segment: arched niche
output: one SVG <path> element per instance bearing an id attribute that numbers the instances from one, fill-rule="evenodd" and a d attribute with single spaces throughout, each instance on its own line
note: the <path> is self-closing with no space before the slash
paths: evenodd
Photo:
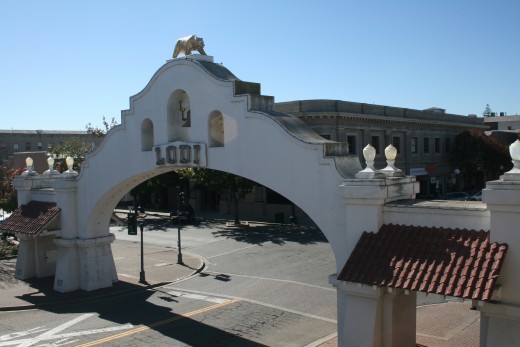
<path id="1" fill-rule="evenodd" d="M 223 147 L 225 143 L 224 124 L 224 117 L 220 111 L 215 110 L 211 112 L 208 118 L 208 139 L 209 147 Z"/>
<path id="2" fill-rule="evenodd" d="M 154 143 L 154 129 L 152 121 L 146 117 L 141 124 L 141 147 L 142 151 L 151 151 L 153 147 Z"/>
<path id="3" fill-rule="evenodd" d="M 190 100 L 188 94 L 183 90 L 179 89 L 174 91 L 169 97 L 167 107 L 167 124 L 168 140 L 169 142 L 180 141 L 191 141 L 191 115 Z"/>

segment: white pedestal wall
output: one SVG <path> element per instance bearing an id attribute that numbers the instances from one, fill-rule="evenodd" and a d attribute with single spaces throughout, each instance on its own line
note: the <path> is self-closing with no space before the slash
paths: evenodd
<path id="1" fill-rule="evenodd" d="M 487 182 L 486 189 L 483 190 L 483 200 L 487 205 L 490 212 L 491 242 L 508 243 L 508 248 L 499 279 L 501 285 L 499 302 L 493 303 L 483 303 L 479 308 L 481 315 L 481 346 L 486 347 L 499 346 L 509 347 L 520 346 L 520 292 L 519 288 L 520 270 L 520 233 L 518 229 L 520 222 L 520 181 L 508 181 L 501 180 L 497 181 Z"/>
<path id="2" fill-rule="evenodd" d="M 338 340 L 339 346 L 404 347 L 415 347 L 416 297 L 415 292 L 406 295 L 401 291 L 390 292 L 385 288 L 381 288 L 338 281 L 336 274 L 330 276 L 330 282 L 337 288 L 338 300 Z M 398 177 L 382 179 L 354 179 L 344 180 L 340 188 L 340 193 L 344 200 L 346 211 L 346 242 L 343 246 L 346 251 L 344 262 L 337 264 L 339 273 L 363 232 L 377 232 L 384 222 L 383 208 L 385 203 L 402 199 L 413 199 L 419 188 L 414 177 Z"/>

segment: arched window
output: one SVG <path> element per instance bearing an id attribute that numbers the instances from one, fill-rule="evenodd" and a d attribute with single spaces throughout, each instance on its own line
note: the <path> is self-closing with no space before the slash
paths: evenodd
<path id="1" fill-rule="evenodd" d="M 141 125 L 141 147 L 142 151 L 152 151 L 154 143 L 154 133 L 153 124 L 151 120 L 147 118 L 147 119 L 143 120 L 143 121 Z"/>
<path id="2" fill-rule="evenodd" d="M 169 96 L 167 107 L 167 124 L 168 140 L 169 142 L 180 141 L 190 141 L 191 133 L 191 115 L 190 100 L 188 94 L 183 90 L 176 90 Z"/>
<path id="3" fill-rule="evenodd" d="M 224 130 L 224 119 L 222 113 L 219 111 L 214 111 L 209 114 L 208 120 L 208 137 L 209 147 L 223 147 L 225 143 Z"/>

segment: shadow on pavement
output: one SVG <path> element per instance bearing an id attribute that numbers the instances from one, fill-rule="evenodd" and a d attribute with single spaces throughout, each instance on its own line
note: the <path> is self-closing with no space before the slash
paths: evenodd
<path id="1" fill-rule="evenodd" d="M 148 288 L 126 282 L 117 282 L 114 287 L 87 292 L 80 290 L 69 293 L 58 293 L 53 290 L 53 277 L 31 281 L 28 281 L 35 290 L 33 293 L 25 294 L 18 297 L 30 303 L 38 305 L 38 309 L 58 314 L 71 313 L 77 314 L 97 312 L 99 318 L 119 325 L 132 324 L 133 328 L 123 330 L 123 334 L 116 333 L 103 337 L 104 343 L 109 341 L 114 345 L 122 345 L 131 341 L 135 341 L 132 336 L 139 334 L 138 339 L 142 339 L 147 330 L 153 330 L 165 337 L 178 341 L 185 345 L 194 346 L 207 346 L 210 341 L 212 346 L 249 346 L 254 347 L 263 345 L 193 319 L 189 317 L 196 314 L 203 319 L 205 314 L 217 313 L 218 309 L 204 311 L 204 308 L 183 315 L 173 312 L 178 301 L 171 297 L 159 296 L 158 299 L 170 303 L 170 307 L 163 307 L 147 301 L 156 292 L 153 288 L 163 285 L 162 283 Z M 151 344 L 161 344 L 161 338 L 146 336 L 147 341 L 158 340 Z M 96 339 L 92 339 L 83 343 L 96 343 Z M 53 303 L 45 302 L 51 298 Z M 142 329 L 143 325 L 149 329 Z"/>
<path id="2" fill-rule="evenodd" d="M 249 226 L 229 227 L 225 227 L 221 230 L 214 231 L 212 232 L 215 237 L 223 237 L 235 239 L 237 241 L 260 245 L 265 242 L 269 241 L 275 244 L 282 245 L 287 242 L 296 242 L 302 244 L 311 244 L 328 242 L 324 235 L 318 228 L 314 227 L 299 226 L 287 225 L 269 224 L 264 225 L 260 224 L 254 224 Z"/>

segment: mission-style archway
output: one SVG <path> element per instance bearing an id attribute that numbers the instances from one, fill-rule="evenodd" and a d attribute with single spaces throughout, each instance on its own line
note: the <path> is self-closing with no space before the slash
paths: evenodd
<path id="1" fill-rule="evenodd" d="M 329 241 L 340 267 L 346 262 L 345 245 L 348 241 L 344 230 L 346 215 L 344 202 L 338 191 L 343 179 L 354 176 L 361 168 L 357 157 L 349 157 L 347 144 L 333 142 L 320 137 L 296 117 L 273 111 L 274 97 L 260 95 L 260 84 L 241 81 L 222 65 L 214 63 L 212 57 L 203 55 L 191 55 L 182 58 L 169 60 L 157 71 L 143 90 L 130 99 L 130 109 L 122 111 L 121 124 L 110 131 L 99 148 L 88 156 L 80 174 L 63 181 L 69 185 L 62 188 L 69 211 L 62 211 L 62 229 L 58 244 L 58 259 L 55 277 L 55 290 L 68 291 L 79 289 L 90 290 L 111 286 L 117 277 L 110 247 L 113 237 L 109 232 L 109 221 L 114 207 L 131 188 L 151 177 L 183 167 L 203 167 L 228 172 L 248 178 L 284 195 L 306 212 L 321 229 Z"/>
<path id="2" fill-rule="evenodd" d="M 423 226 L 454 222 L 430 211 L 407 213 L 407 205 L 392 206 L 387 204 L 402 199 L 414 199 L 417 190 L 415 177 L 407 177 L 392 167 L 394 159 L 389 159 L 387 168 L 373 171 L 373 153 L 367 145 L 367 168 L 362 170 L 357 156 L 349 156 L 347 143 L 338 143 L 321 138 L 296 117 L 273 110 L 274 97 L 261 95 L 260 84 L 241 81 L 222 65 L 214 63 L 212 57 L 204 55 L 189 55 L 182 58 L 169 60 L 157 71 L 143 90 L 130 98 L 130 109 L 122 111 L 121 124 L 111 129 L 97 150 L 87 156 L 80 174 L 71 169 L 60 175 L 50 169 L 40 176 L 29 169 L 12 182 L 18 192 L 19 214 L 22 218 L 24 209 L 38 212 L 30 226 L 13 225 L 13 230 L 20 234 L 21 240 L 15 276 L 22 279 L 55 275 L 54 290 L 65 292 L 81 289 L 88 291 L 111 286 L 118 280 L 111 249 L 114 236 L 108 229 L 113 209 L 126 193 L 149 178 L 184 167 L 203 167 L 231 173 L 247 178 L 279 193 L 300 207 L 320 228 L 330 244 L 336 259 L 336 273 L 328 279 L 337 288 L 338 308 L 338 339 L 341 346 L 368 341 L 375 346 L 391 341 L 390 346 L 415 345 L 415 330 L 408 327 L 415 319 L 415 296 L 396 286 L 396 291 L 385 292 L 386 285 L 353 276 L 367 273 L 358 271 L 360 251 L 352 252 L 364 234 L 379 230 L 383 224 L 407 221 Z"/>

